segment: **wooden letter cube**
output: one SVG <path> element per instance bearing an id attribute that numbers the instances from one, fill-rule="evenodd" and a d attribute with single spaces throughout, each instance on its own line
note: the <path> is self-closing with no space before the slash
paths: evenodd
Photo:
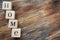
<path id="1" fill-rule="evenodd" d="M 21 36 L 21 28 L 16 28 L 18 29 L 12 29 L 11 37 L 20 38 Z"/>
<path id="2" fill-rule="evenodd" d="M 15 11 L 6 11 L 6 15 L 5 18 L 8 19 L 15 19 Z"/>
<path id="3" fill-rule="evenodd" d="M 18 26 L 18 20 L 9 20 L 8 28 L 17 28 Z"/>
<path id="4" fill-rule="evenodd" d="M 11 10 L 12 8 L 12 2 L 7 1 L 3 1 L 2 5 L 2 9 L 5 10 Z"/>

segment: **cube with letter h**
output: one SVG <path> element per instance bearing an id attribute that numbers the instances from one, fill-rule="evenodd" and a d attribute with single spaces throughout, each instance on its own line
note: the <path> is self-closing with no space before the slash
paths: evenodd
<path id="1" fill-rule="evenodd" d="M 12 2 L 7 1 L 3 1 L 2 5 L 2 9 L 5 10 L 11 10 L 12 8 Z"/>
<path id="2" fill-rule="evenodd" d="M 15 19 L 15 11 L 6 11 L 6 15 L 5 18 L 8 19 Z"/>
<path id="3" fill-rule="evenodd" d="M 21 28 L 16 28 L 18 29 L 12 29 L 11 37 L 16 37 L 17 38 L 21 37 Z"/>
<path id="4" fill-rule="evenodd" d="M 18 20 L 9 20 L 8 28 L 17 28 L 18 26 Z"/>

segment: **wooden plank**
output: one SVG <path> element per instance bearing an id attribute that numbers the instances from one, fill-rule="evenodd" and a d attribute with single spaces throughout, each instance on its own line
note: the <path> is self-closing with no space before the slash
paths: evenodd
<path id="1" fill-rule="evenodd" d="M 20 6 L 20 2 L 17 2 L 15 0 L 12 0 L 16 2 L 14 2 L 13 5 L 13 10 L 17 11 L 16 12 L 16 18 L 19 22 L 19 26 L 17 27 L 22 28 L 22 32 L 21 36 L 22 34 L 21 38 L 17 39 L 16 40 L 60 40 L 60 0 L 55 0 L 57 1 L 51 0 L 47 0 L 45 1 L 47 2 L 42 5 L 37 6 L 35 5 L 39 5 L 35 3 L 37 2 L 31 3 L 27 2 L 23 2 L 26 3 L 24 5 L 26 4 L 26 6 L 22 6 L 21 4 Z M 9 29 L 7 28 L 8 20 L 3 18 L 6 17 L 4 15 L 6 14 L 3 14 L 3 16 L 0 16 L 1 17 L 0 20 L 1 22 L 0 23 L 4 22 L 2 23 L 4 24 L 5 22 L 5 25 L 1 25 L 0 26 L 0 40 L 15 40 L 14 38 L 11 37 L 11 29 Z M 55 2 L 58 1 L 57 3 Z M 55 6 L 55 4 L 56 4 L 56 5 Z"/>

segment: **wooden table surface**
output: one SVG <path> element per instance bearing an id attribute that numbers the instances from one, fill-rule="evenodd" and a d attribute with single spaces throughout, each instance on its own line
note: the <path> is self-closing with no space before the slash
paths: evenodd
<path id="1" fill-rule="evenodd" d="M 11 29 L 8 28 L 8 20 L 7 19 L 5 19 L 5 11 L 2 12 L 2 14 L 0 14 L 0 40 L 60 40 L 60 0 L 45 0 L 45 1 L 44 0 L 43 1 L 42 0 L 38 0 L 36 1 L 36 0 L 29 0 L 29 1 L 28 0 L 27 1 L 24 1 L 25 0 L 21 1 L 21 0 L 12 0 L 13 3 L 13 10 L 15 10 L 16 11 L 16 18 L 19 21 L 19 25 L 18 28 L 22 28 L 22 35 L 21 35 L 21 38 L 17 39 L 16 38 L 13 38 L 11 37 Z M 41 1 L 42 1 L 42 2 Z M 41 2 L 41 3 L 40 3 Z"/>

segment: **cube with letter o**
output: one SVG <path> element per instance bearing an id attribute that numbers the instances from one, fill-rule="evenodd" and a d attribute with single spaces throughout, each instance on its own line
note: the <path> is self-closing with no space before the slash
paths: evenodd
<path id="1" fill-rule="evenodd" d="M 6 12 L 6 17 L 4 18 L 9 19 L 15 19 L 15 11 L 9 11 L 11 10 L 7 11 Z"/>

